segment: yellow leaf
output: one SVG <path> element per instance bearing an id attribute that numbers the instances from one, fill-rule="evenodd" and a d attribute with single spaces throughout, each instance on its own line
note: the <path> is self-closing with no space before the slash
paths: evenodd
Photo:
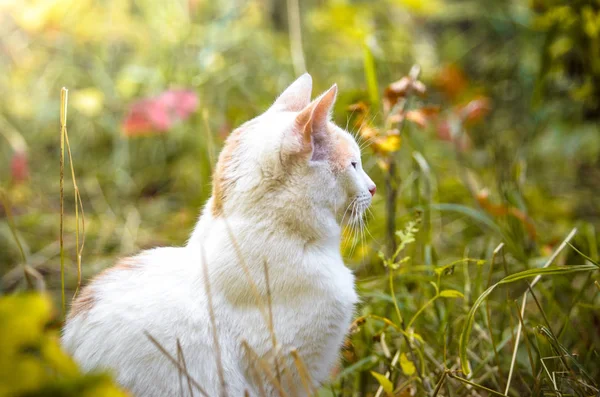
<path id="1" fill-rule="evenodd" d="M 390 135 L 374 140 L 373 146 L 374 150 L 381 153 L 389 153 L 394 152 L 400 149 L 401 141 L 400 136 L 396 135 Z"/>
<path id="2" fill-rule="evenodd" d="M 600 13 L 595 13 L 593 9 L 589 6 L 584 6 L 582 12 L 584 22 L 583 26 L 586 33 L 589 37 L 594 38 L 598 38 L 600 31 Z"/>
<path id="3" fill-rule="evenodd" d="M 460 292 L 456 290 L 446 289 L 448 290 L 442 290 L 439 295 L 442 297 L 447 298 L 464 298 L 464 295 Z"/>
<path id="4" fill-rule="evenodd" d="M 431 15 L 435 14 L 444 8 L 443 2 L 439 0 L 395 0 L 400 5 L 406 7 L 409 11 L 417 14 L 426 15 Z"/>
<path id="5" fill-rule="evenodd" d="M 391 382 L 385 375 L 372 371 L 371 372 L 371 373 L 377 380 L 382 387 L 385 392 L 389 395 L 393 395 L 393 386 Z"/>
<path id="6" fill-rule="evenodd" d="M 400 357 L 400 362 L 401 368 L 403 373 L 408 376 L 412 376 L 416 371 L 415 365 L 408 358 L 405 353 L 402 353 Z"/>

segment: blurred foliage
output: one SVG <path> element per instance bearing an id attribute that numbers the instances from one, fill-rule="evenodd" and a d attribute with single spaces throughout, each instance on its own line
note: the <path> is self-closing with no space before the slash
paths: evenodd
<path id="1" fill-rule="evenodd" d="M 56 329 L 57 323 L 52 312 L 50 299 L 44 295 L 25 294 L 0 297 L 0 396 L 65 396 L 107 397 L 127 396 L 115 386 L 107 375 L 82 375 L 73 360 L 61 350 Z"/>
<path id="2" fill-rule="evenodd" d="M 0 177 L 2 205 L 0 209 L 0 293 L 10 293 L 30 288 L 47 289 L 54 302 L 60 301 L 59 221 L 60 87 L 69 87 L 68 127 L 75 174 L 85 213 L 84 279 L 111 265 L 116 258 L 154 245 L 183 244 L 210 192 L 210 175 L 221 143 L 232 128 L 263 111 L 301 70 L 302 59 L 314 80 L 314 96 L 336 81 L 341 89 L 333 116 L 364 144 L 364 166 L 379 186 L 367 229 L 345 231 L 344 254 L 357 276 L 362 302 L 352 336 L 343 350 L 344 362 L 322 395 L 373 395 L 380 385 L 388 395 L 431 394 L 439 384 L 438 395 L 484 395 L 488 392 L 460 380 L 457 337 L 472 305 L 486 289 L 506 276 L 542 266 L 573 227 L 579 227 L 572 244 L 595 261 L 599 256 L 597 229 L 600 225 L 600 27 L 600 2 L 593 0 L 379 0 L 298 0 L 300 14 L 286 8 L 296 0 L 211 1 L 207 0 L 6 0 L 0 3 Z M 467 381 L 505 392 L 518 323 L 525 323 L 509 392 L 510 396 L 562 392 L 584 395 L 593 391 L 581 385 L 600 377 L 598 271 L 543 279 L 534 289 L 539 306 L 531 299 L 521 320 L 515 302 L 528 287 L 523 281 L 493 290 L 475 319 L 467 351 L 473 373 Z M 75 206 L 69 175 L 65 180 L 65 231 L 67 295 L 77 287 Z M 555 262 L 560 265 L 582 265 L 588 261 L 567 247 Z M 15 315 L 31 312 L 28 321 L 40 325 L 41 306 L 32 303 Z M 293 35 L 295 16 L 300 23 L 300 41 Z"/>
<path id="3" fill-rule="evenodd" d="M 540 72 L 542 80 L 540 86 L 546 80 L 550 80 L 553 84 L 556 94 L 568 94 L 573 100 L 583 103 L 586 118 L 598 121 L 600 117 L 600 64 L 600 3 L 591 1 L 546 1 L 532 0 L 532 7 L 538 13 L 533 22 L 534 27 L 548 33 L 544 45 L 542 52 L 543 59 Z"/>

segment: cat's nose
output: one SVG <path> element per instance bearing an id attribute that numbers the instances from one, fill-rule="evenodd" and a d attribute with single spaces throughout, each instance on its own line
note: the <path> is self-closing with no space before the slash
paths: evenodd
<path id="1" fill-rule="evenodd" d="M 369 191 L 373 197 L 375 195 L 376 191 L 377 190 L 376 185 L 373 184 L 370 188 L 369 186 Z"/>

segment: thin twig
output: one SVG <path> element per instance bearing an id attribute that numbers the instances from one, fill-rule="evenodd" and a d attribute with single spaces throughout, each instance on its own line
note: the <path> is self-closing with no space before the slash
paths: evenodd
<path id="1" fill-rule="evenodd" d="M 433 392 L 432 393 L 432 397 L 437 397 L 438 394 L 440 390 L 443 385 L 447 375 L 448 375 L 449 370 L 445 370 L 439 380 Z"/>
<path id="2" fill-rule="evenodd" d="M 393 155 L 389 157 L 388 170 L 385 176 L 386 198 L 386 208 L 387 216 L 386 225 L 387 237 L 389 248 L 388 248 L 390 256 L 396 251 L 396 240 L 395 236 L 396 230 L 396 204 L 398 192 L 398 184 L 396 172 L 396 157 Z M 384 123 L 386 128 L 391 128 L 391 116 L 395 114 L 400 114 L 404 112 L 409 101 L 412 91 L 412 84 L 408 84 L 405 95 L 387 114 L 384 114 Z M 409 78 L 411 79 L 411 83 L 417 80 L 420 74 L 421 70 L 419 65 L 413 65 L 409 73 Z M 405 118 L 399 122 L 398 129 L 402 133 L 405 123 Z"/>

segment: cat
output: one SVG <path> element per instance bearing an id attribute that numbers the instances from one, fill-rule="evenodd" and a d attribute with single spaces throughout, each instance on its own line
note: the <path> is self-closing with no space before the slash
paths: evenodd
<path id="1" fill-rule="evenodd" d="M 213 191 L 185 247 L 156 248 L 122 260 L 92 279 L 73 302 L 62 336 L 62 344 L 84 370 L 109 370 L 119 383 L 135 396 L 302 396 L 312 394 L 328 377 L 336 362 L 358 299 L 351 271 L 345 266 L 340 252 L 341 228 L 345 222 L 360 222 L 377 188 L 362 167 L 359 147 L 352 135 L 332 122 L 330 114 L 338 92 L 335 85 L 311 102 L 312 77 L 305 73 L 289 86 L 267 111 L 234 130 L 225 142 L 213 175 Z"/>

